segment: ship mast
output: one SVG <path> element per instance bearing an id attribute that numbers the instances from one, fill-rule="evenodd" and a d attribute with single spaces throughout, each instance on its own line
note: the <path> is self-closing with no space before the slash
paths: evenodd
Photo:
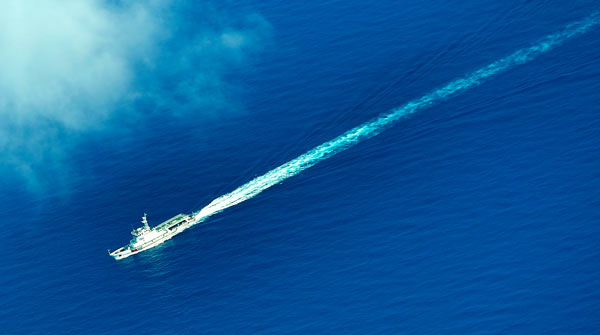
<path id="1" fill-rule="evenodd" d="M 144 216 L 143 216 L 141 221 L 143 224 L 145 229 L 149 230 L 150 228 L 148 224 L 147 217 L 146 218 L 147 214 L 145 213 L 144 212 Z"/>

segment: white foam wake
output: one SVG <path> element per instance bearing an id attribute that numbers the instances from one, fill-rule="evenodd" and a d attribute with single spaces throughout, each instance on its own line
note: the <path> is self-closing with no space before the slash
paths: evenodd
<path id="1" fill-rule="evenodd" d="M 518 65 L 526 63 L 577 35 L 581 35 L 600 23 L 600 12 L 595 12 L 586 18 L 572 23 L 566 26 L 560 31 L 545 37 L 529 47 L 521 49 L 466 76 L 455 80 L 436 90 L 418 99 L 409 102 L 403 106 L 396 108 L 352 129 L 333 139 L 320 145 L 296 158 L 272 170 L 261 176 L 255 178 L 231 192 L 223 195 L 215 199 L 205 207 L 193 214 L 197 222 L 201 222 L 210 216 L 249 199 L 272 186 L 285 180 L 322 161 L 367 139 L 377 135 L 403 117 L 429 107 L 451 96 L 478 85 L 485 79 Z"/>

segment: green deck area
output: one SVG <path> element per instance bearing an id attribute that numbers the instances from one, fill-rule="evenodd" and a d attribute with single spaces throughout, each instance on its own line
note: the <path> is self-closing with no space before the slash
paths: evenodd
<path id="1" fill-rule="evenodd" d="M 159 230 L 165 229 L 172 225 L 177 223 L 183 220 L 187 215 L 182 213 L 179 214 L 173 217 L 154 227 L 154 229 Z"/>

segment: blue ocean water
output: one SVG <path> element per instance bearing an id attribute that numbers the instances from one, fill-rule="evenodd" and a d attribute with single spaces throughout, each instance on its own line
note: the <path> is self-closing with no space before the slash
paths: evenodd
<path id="1" fill-rule="evenodd" d="M 489 333 L 597 333 L 600 326 L 600 271 L 599 266 L 600 126 L 600 29 L 593 30 L 454 97 L 404 119 L 386 131 L 328 159 L 245 202 L 228 209 L 157 248 L 116 263 L 104 250 L 126 244 L 131 226 L 146 211 L 153 225 L 177 213 L 197 211 L 215 198 L 374 117 L 402 105 L 532 43 L 599 9 L 595 1 L 465 2 L 380 1 L 375 3 L 331 1 L 304 3 L 245 0 L 219 5 L 229 13 L 256 11 L 271 24 L 273 37 L 250 66 L 233 69 L 227 78 L 240 87 L 240 110 L 217 116 L 205 111 L 183 117 L 155 114 L 139 122 L 139 130 L 97 134 L 81 141 L 70 153 L 71 175 L 42 193 L 32 193 L 17 182 L 2 180 L 0 219 L 4 227 L 0 257 L 0 329 L 1 333 L 161 333 L 354 333 L 358 334 Z"/>

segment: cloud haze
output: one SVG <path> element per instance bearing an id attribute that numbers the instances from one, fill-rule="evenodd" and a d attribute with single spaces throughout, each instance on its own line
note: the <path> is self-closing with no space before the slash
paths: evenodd
<path id="1" fill-rule="evenodd" d="M 58 168 L 64 155 L 73 139 L 102 127 L 108 119 L 115 119 L 122 113 L 135 118 L 143 117 L 135 107 L 139 102 L 146 106 L 144 113 L 168 110 L 178 115 L 188 115 L 209 106 L 213 112 L 227 107 L 234 88 L 224 79 L 227 69 L 242 65 L 261 45 L 270 32 L 269 24 L 259 15 L 246 13 L 234 16 L 207 4 L 188 7 L 183 2 L 155 0 L 136 1 L 56 0 L 3 0 L 0 4 L 0 21 L 4 25 L 0 32 L 0 145 L 3 175 L 16 170 L 32 184 L 43 183 L 37 170 L 43 168 Z"/>

